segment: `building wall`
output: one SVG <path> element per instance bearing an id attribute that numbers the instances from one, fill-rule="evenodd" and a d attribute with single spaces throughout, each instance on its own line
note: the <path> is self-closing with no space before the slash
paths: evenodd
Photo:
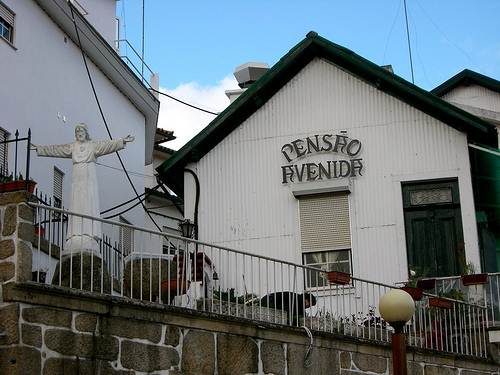
<path id="1" fill-rule="evenodd" d="M 14 48 L 0 40 L 0 56 L 3 68 L 0 72 L 0 99 L 2 106 L 0 117 L 0 126 L 13 134 L 18 128 L 21 136 L 25 136 L 29 127 L 32 131 L 32 144 L 59 144 L 74 141 L 74 126 L 80 122 L 87 123 L 92 139 L 109 139 L 92 92 L 79 49 L 33 1 L 5 0 L 6 4 L 16 13 Z M 127 144 L 126 150 L 121 151 L 122 158 L 139 193 L 143 192 L 144 173 L 145 118 L 131 103 L 103 74 L 92 62 L 88 60 L 90 71 L 105 115 L 113 137 L 122 137 L 131 134 L 135 136 L 135 142 Z M 100 200 L 102 210 L 132 198 L 134 194 L 115 155 L 101 157 L 98 161 L 97 171 L 100 187 Z M 69 198 L 72 165 L 70 160 L 31 156 L 31 175 L 38 183 L 38 188 L 51 196 L 53 167 L 56 166 L 64 172 L 64 201 L 68 202 Z M 127 219 L 137 225 L 144 225 L 142 209 L 138 208 L 125 214 Z M 24 155 L 19 162 L 24 168 Z M 11 147 L 11 159 L 14 153 Z M 23 149 L 20 156 L 25 154 Z"/>
<path id="2" fill-rule="evenodd" d="M 468 86 L 460 86 L 442 96 L 444 100 L 461 104 L 468 105 L 496 112 L 500 112 L 500 94 L 479 85 L 472 85 Z"/>
<path id="3" fill-rule="evenodd" d="M 352 242 L 353 272 L 355 276 L 385 282 L 407 280 L 407 265 L 401 182 L 443 178 L 458 178 L 466 253 L 469 261 L 479 264 L 476 229 L 466 135 L 367 84 L 324 60 L 315 59 L 289 82 L 264 105 L 191 168 L 195 168 L 200 179 L 201 191 L 199 211 L 200 240 L 293 262 L 301 263 L 298 210 L 298 202 L 292 193 L 293 189 L 331 186 L 348 183 L 351 190 L 350 207 Z M 282 184 L 281 166 L 287 163 L 281 152 L 281 146 L 296 139 L 318 134 L 336 134 L 343 130 L 347 131 L 347 136 L 363 141 L 363 175 L 344 181 L 332 180 L 319 183 Z M 192 177 L 185 174 L 185 201 L 186 217 L 193 217 L 195 191 Z M 331 154 L 305 158 L 300 162 L 338 159 L 337 155 Z"/>
<path id="4" fill-rule="evenodd" d="M 116 33 L 116 0 L 78 0 L 78 2 L 87 12 L 86 18 L 108 42 L 108 43 L 114 47 L 114 42 L 117 38 Z"/>

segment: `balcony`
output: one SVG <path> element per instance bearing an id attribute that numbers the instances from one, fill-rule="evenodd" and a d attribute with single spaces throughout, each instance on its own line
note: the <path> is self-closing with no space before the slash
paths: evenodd
<path id="1" fill-rule="evenodd" d="M 108 220 L 89 217 L 38 203 L 32 203 L 36 218 L 44 218 L 45 228 L 42 235 L 39 228 L 33 241 L 33 263 L 40 267 L 34 274 L 34 281 L 43 283 L 101 294 L 105 294 L 157 304 L 174 306 L 187 311 L 196 310 L 219 316 L 223 315 L 256 322 L 262 321 L 285 326 L 305 327 L 310 330 L 333 333 L 376 342 L 390 342 L 392 329 L 379 315 L 378 306 L 380 297 L 395 286 L 348 276 L 340 279 L 322 270 L 164 233 Z M 498 314 L 498 304 L 439 297 L 435 291 L 424 295 L 416 304 L 416 312 L 405 328 L 410 346 L 482 358 L 488 357 L 488 329 Z M 99 240 L 98 253 L 73 253 L 64 249 L 65 223 L 71 215 L 81 220 L 99 221 L 108 236 Z M 128 230 L 132 239 L 125 250 L 122 235 Z M 498 275 L 489 275 L 492 279 L 498 294 Z M 153 244 L 168 244 L 162 248 L 155 248 Z M 43 258 L 53 259 L 42 266 Z M 486 289 L 485 294 L 493 293 L 493 289 Z M 45 272 L 45 278 L 40 277 L 40 272 Z"/>

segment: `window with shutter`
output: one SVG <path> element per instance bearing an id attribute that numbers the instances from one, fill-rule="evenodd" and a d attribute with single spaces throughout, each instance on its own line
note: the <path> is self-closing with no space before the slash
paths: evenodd
<path id="1" fill-rule="evenodd" d="M 132 252 L 133 240 L 133 231 L 131 228 L 125 227 L 120 226 L 119 234 L 120 238 L 120 247 L 122 251 L 123 256 L 127 256 Z M 120 217 L 119 221 L 122 223 L 127 224 L 131 224 L 121 216 Z"/>
<path id="2" fill-rule="evenodd" d="M 0 1 L 0 37 L 9 42 L 9 43 L 13 43 L 14 23 L 15 15 L 4 3 Z"/>
<path id="3" fill-rule="evenodd" d="M 53 176 L 53 188 L 54 206 L 57 207 L 61 207 L 62 205 L 63 191 L 63 185 L 64 173 L 56 167 L 54 167 Z"/>
<path id="4" fill-rule="evenodd" d="M 348 193 L 336 193 L 334 194 L 326 194 L 306 196 L 299 198 L 299 210 L 301 241 L 301 246 L 304 264 L 325 271 L 340 271 L 352 274 L 351 261 L 351 238 Z M 306 284 L 311 287 L 326 286 L 323 272 L 310 272 L 307 276 Z"/>
<path id="5" fill-rule="evenodd" d="M 8 174 L 8 143 L 3 143 L 7 141 L 9 137 L 9 133 L 5 130 L 1 128 L 0 129 L 0 176 L 7 176 Z"/>

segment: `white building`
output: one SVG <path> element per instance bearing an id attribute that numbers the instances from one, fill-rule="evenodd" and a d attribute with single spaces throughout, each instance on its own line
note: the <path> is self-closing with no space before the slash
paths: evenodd
<path id="1" fill-rule="evenodd" d="M 442 276 L 460 273 L 466 263 L 473 262 L 479 269 L 480 259 L 468 143 L 477 143 L 496 149 L 498 145 L 495 127 L 342 47 L 311 32 L 262 77 L 254 83 L 211 123 L 158 169 L 161 179 L 180 196 L 184 197 L 186 217 L 197 221 L 200 240 L 286 261 L 312 265 L 328 270 L 344 270 L 364 279 L 390 283 L 407 280 L 410 268 L 425 276 Z M 185 172 L 185 168 L 192 170 L 199 179 L 199 192 L 194 185 L 192 175 Z"/>
<path id="2" fill-rule="evenodd" d="M 498 149 L 491 149 L 472 144 L 470 150 L 471 160 L 474 165 L 473 183 L 475 192 L 476 215 L 478 220 L 479 237 L 482 259 L 481 267 L 484 271 L 495 272 L 500 270 L 500 154 Z M 484 75 L 465 69 L 431 91 L 454 105 L 487 121 L 496 126 L 500 144 L 500 82 Z"/>
<path id="3" fill-rule="evenodd" d="M 0 73 L 0 131 L 11 140 L 17 128 L 21 137 L 25 137 L 30 127 L 34 144 L 60 144 L 73 141 L 75 124 L 82 122 L 87 124 L 92 138 L 97 140 L 109 138 L 94 97 L 79 46 L 70 7 L 66 0 L 1 0 L 0 5 L 0 59 L 2 66 Z M 115 0 L 80 0 L 75 3 L 75 20 L 92 79 L 111 134 L 115 138 L 131 134 L 136 138 L 120 154 L 139 195 L 145 191 L 145 166 L 152 164 L 154 143 L 159 107 L 159 101 L 123 61 L 115 48 L 116 31 Z M 70 159 L 40 158 L 32 154 L 30 175 L 37 183 L 37 188 L 49 197 L 64 201 L 69 201 L 72 164 Z M 115 154 L 99 158 L 97 168 L 101 210 L 105 210 L 133 198 L 135 195 Z M 120 216 L 119 220 L 143 227 L 146 222 L 143 210 L 140 205 Z M 26 143 L 20 143 L 18 155 L 18 167 L 21 173 L 25 174 Z M 11 172 L 14 168 L 14 147 L 10 145 L 8 155 L 3 155 L 2 165 L 8 165 Z"/>

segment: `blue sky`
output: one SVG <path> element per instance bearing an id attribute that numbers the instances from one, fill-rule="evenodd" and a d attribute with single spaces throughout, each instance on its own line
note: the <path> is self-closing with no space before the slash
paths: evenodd
<path id="1" fill-rule="evenodd" d="M 332 41 L 349 49 L 379 65 L 392 64 L 396 74 L 411 81 L 403 0 L 353 1 L 283 0 L 183 1 L 145 0 L 145 60 L 152 69 L 160 74 L 160 84 L 162 89 L 209 109 L 221 110 L 228 104 L 223 93 L 224 89 L 236 87 L 231 75 L 235 67 L 249 61 L 266 62 L 271 66 L 311 30 Z M 500 80 L 500 1 L 494 0 L 438 0 L 407 0 L 415 83 L 425 89 L 432 89 L 465 67 Z M 117 4 L 117 15 L 122 18 L 121 36 L 127 38 L 139 51 L 141 46 L 141 28 L 142 0 L 119 0 Z M 174 129 L 179 136 L 183 133 L 174 127 L 179 126 L 190 134 L 199 130 L 212 118 L 208 115 L 180 125 L 184 118 L 197 115 L 174 114 L 172 104 L 162 100 L 163 111 L 160 116 L 159 126 Z"/>

